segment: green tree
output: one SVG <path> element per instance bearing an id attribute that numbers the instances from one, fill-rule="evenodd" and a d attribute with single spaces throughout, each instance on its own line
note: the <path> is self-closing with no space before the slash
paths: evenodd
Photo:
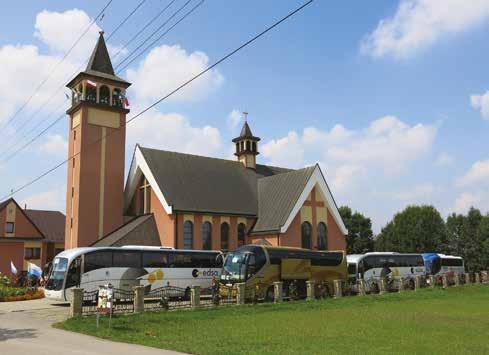
<path id="1" fill-rule="evenodd" d="M 447 235 L 445 223 L 440 214 L 433 206 L 422 205 L 424 206 L 409 206 L 403 211 L 395 215 L 392 221 L 387 224 L 382 230 L 376 240 L 375 250 L 382 251 L 413 252 L 421 253 L 424 252 L 443 251 L 447 243 Z"/>
<path id="2" fill-rule="evenodd" d="M 347 206 L 343 206 L 338 209 L 348 231 L 348 235 L 346 236 L 347 246 L 347 254 L 364 253 L 373 251 L 374 243 L 371 219 L 358 212 L 353 213 L 351 209 Z"/>
<path id="3" fill-rule="evenodd" d="M 481 232 L 483 217 L 479 209 L 471 208 L 465 218 L 464 216 L 464 222 L 462 227 L 461 240 L 461 253 L 464 258 L 466 269 L 471 272 L 480 271 L 483 267 L 483 253 L 482 249 L 484 240 Z"/>
<path id="4" fill-rule="evenodd" d="M 464 215 L 454 213 L 448 216 L 446 224 L 447 230 L 447 242 L 446 253 L 454 255 L 463 255 L 463 235 L 465 219 Z"/>

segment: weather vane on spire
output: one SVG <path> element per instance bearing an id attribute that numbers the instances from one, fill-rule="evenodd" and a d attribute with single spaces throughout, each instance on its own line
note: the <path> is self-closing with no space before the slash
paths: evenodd
<path id="1" fill-rule="evenodd" d="M 245 122 L 247 122 L 248 112 L 244 111 L 243 114 Z"/>

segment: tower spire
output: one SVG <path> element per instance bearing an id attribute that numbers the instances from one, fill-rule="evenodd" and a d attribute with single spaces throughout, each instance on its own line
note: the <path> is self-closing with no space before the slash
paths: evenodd
<path id="1" fill-rule="evenodd" d="M 235 154 L 239 161 L 243 163 L 245 167 L 249 168 L 256 169 L 256 157 L 259 153 L 257 147 L 260 138 L 253 135 L 251 130 L 247 121 L 248 113 L 243 111 L 243 114 L 245 121 L 241 130 L 240 135 L 232 140 L 236 146 L 236 150 Z"/>
<path id="2" fill-rule="evenodd" d="M 104 32 L 103 30 L 99 32 L 99 37 L 96 45 L 92 53 L 86 69 L 86 71 L 94 71 L 111 75 L 115 75 L 114 71 L 107 48 L 104 37 Z"/>

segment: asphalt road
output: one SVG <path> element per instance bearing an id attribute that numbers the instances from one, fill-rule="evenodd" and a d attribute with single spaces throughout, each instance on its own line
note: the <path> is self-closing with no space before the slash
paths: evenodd
<path id="1" fill-rule="evenodd" d="M 66 319 L 68 312 L 68 305 L 57 304 L 44 299 L 28 301 L 0 303 L 0 354 L 5 355 L 55 355 L 60 354 L 64 355 L 73 354 L 83 355 L 94 354 L 115 354 L 119 355 L 128 354 L 149 355 L 160 354 L 179 354 L 172 351 L 162 350 L 136 345 L 113 342 L 75 333 L 65 331 L 52 328 L 50 324 Z"/>

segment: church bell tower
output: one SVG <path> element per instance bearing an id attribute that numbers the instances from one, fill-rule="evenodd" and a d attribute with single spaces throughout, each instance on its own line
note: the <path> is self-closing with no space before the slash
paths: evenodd
<path id="1" fill-rule="evenodd" d="M 71 159 L 68 164 L 67 197 L 65 237 L 65 249 L 88 246 L 123 224 L 123 201 L 125 146 L 125 130 L 126 114 L 130 112 L 126 107 L 127 101 L 125 94 L 127 89 L 131 84 L 115 75 L 102 32 L 101 32 L 85 71 L 79 73 L 66 85 L 72 92 L 71 106 L 67 111 L 69 118 L 69 142 L 68 155 Z"/>
<path id="2" fill-rule="evenodd" d="M 259 153 L 257 148 L 260 138 L 253 135 L 247 121 L 247 113 L 244 113 L 245 117 L 245 122 L 240 133 L 239 137 L 237 137 L 232 140 L 236 147 L 235 155 L 236 155 L 239 161 L 243 163 L 245 167 L 256 170 L 256 157 Z"/>

